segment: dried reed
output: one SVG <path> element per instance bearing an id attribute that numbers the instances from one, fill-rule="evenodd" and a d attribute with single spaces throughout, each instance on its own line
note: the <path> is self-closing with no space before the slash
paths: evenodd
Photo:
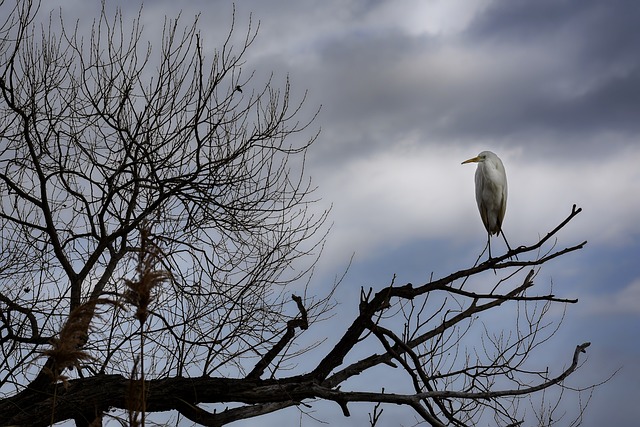
<path id="1" fill-rule="evenodd" d="M 155 298 L 155 289 L 171 277 L 166 270 L 157 269 L 157 265 L 163 255 L 160 249 L 151 238 L 151 233 L 148 226 L 144 225 L 140 227 L 140 243 L 138 263 L 136 267 L 137 279 L 133 280 L 125 279 L 126 291 L 124 295 L 125 302 L 136 307 L 135 317 L 139 320 L 140 352 L 136 358 L 132 372 L 128 398 L 129 414 L 129 422 L 131 426 L 145 426 L 146 400 L 146 389 L 144 367 L 144 326 L 149 314 L 149 307 Z M 138 369 L 140 373 L 140 378 L 136 380 Z"/>

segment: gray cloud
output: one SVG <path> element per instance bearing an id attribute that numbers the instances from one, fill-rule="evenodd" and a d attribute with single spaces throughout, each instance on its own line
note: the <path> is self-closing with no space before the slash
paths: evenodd
<path id="1" fill-rule="evenodd" d="M 640 92 L 638 88 L 640 61 L 635 40 L 640 40 L 640 4 L 632 1 L 560 1 L 544 0 L 533 2 L 521 1 L 495 2 L 475 19 L 462 35 L 463 43 L 470 49 L 485 49 L 496 52 L 496 62 L 501 62 L 501 52 L 520 51 L 525 58 L 529 50 L 533 56 L 545 52 L 540 60 L 549 62 L 553 67 L 542 67 L 533 75 L 527 67 L 536 65 L 525 60 L 520 66 L 525 79 L 509 78 L 518 73 L 507 74 L 502 88 L 495 88 L 494 99 L 504 93 L 506 102 L 492 114 L 491 108 L 484 111 L 470 106 L 465 121 L 473 132 L 484 131 L 482 124 L 489 125 L 489 132 L 525 130 L 529 129 L 550 130 L 569 135 L 603 131 L 635 135 L 640 129 L 640 122 L 634 113 L 640 106 Z"/>
<path id="2" fill-rule="evenodd" d="M 614 133 L 628 137 L 627 144 L 632 144 L 640 125 L 634 113 L 640 106 L 638 83 L 640 63 L 633 40 L 640 40 L 640 10 L 634 2 L 570 1 L 493 2 L 460 34 L 411 34 L 397 25 L 363 26 L 359 20 L 362 13 L 344 19 L 347 26 L 353 17 L 356 30 L 325 36 L 314 48 L 311 64 L 303 63 L 289 68 L 293 75 L 297 72 L 310 78 L 312 93 L 320 97 L 325 107 L 323 128 L 329 144 L 335 144 L 343 157 L 345 147 L 355 155 L 363 150 L 385 149 L 390 141 L 402 139 L 407 134 L 416 134 L 420 140 L 456 143 L 492 140 L 507 144 L 536 140 L 539 147 L 581 144 L 601 133 Z M 594 143 L 591 148 L 597 150 L 605 148 Z"/>

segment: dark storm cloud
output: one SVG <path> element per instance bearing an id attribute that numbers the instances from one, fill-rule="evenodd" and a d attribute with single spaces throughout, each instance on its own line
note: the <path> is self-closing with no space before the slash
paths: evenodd
<path id="1" fill-rule="evenodd" d="M 593 61 L 605 60 L 607 61 L 633 58 L 635 63 L 639 57 L 635 54 L 640 30 L 638 23 L 640 16 L 640 2 L 633 0 L 515 0 L 511 1 L 496 1 L 478 15 L 465 32 L 469 38 L 486 42 L 495 41 L 507 41 L 513 43 L 525 43 L 570 35 L 575 38 L 574 42 L 582 51 L 586 60 Z M 549 45 L 550 50 L 554 45 Z"/>
<path id="2" fill-rule="evenodd" d="M 347 152 L 381 149 L 409 135 L 424 142 L 503 140 L 515 135 L 537 139 L 538 133 L 555 134 L 562 141 L 582 140 L 593 133 L 612 132 L 631 137 L 640 131 L 636 112 L 640 110 L 640 59 L 637 43 L 640 38 L 640 2 L 633 0 L 521 0 L 495 1 L 479 11 L 462 32 L 431 33 L 410 31 L 405 24 L 383 14 L 373 19 L 373 15 L 386 2 L 361 0 L 343 3 L 338 10 L 335 6 L 320 7 L 313 2 L 250 2 L 237 5 L 238 28 L 243 28 L 251 12 L 261 23 L 261 29 L 245 70 L 267 74 L 274 70 L 276 77 L 291 75 L 296 94 L 310 89 L 309 103 L 324 104 L 320 118 L 325 138 L 340 145 L 341 157 Z M 231 12 L 229 5 L 196 1 L 182 4 L 159 2 L 145 6 L 146 15 L 174 15 L 183 7 L 185 20 L 201 9 L 205 21 L 217 20 L 226 25 Z M 138 2 L 121 4 L 137 14 Z M 545 138 L 550 146 L 558 142 Z"/>
<path id="3" fill-rule="evenodd" d="M 613 76 L 593 77 L 594 81 L 578 93 L 566 94 L 545 85 L 553 86 L 554 82 L 545 82 L 542 75 L 539 79 L 505 81 L 503 87 L 496 87 L 485 92 L 479 88 L 475 93 L 482 92 L 473 100 L 460 99 L 452 114 L 453 118 L 443 132 L 448 136 L 487 137 L 501 138 L 514 134 L 529 134 L 542 133 L 563 136 L 562 141 L 583 140 L 586 136 L 604 133 L 613 133 L 632 137 L 640 132 L 640 68 L 635 68 Z M 528 91 L 521 88 L 529 83 Z"/>
<path id="4" fill-rule="evenodd" d="M 340 156 L 346 159 L 350 154 L 361 155 L 363 149 L 371 153 L 378 148 L 388 148 L 390 143 L 406 133 L 415 131 L 416 126 L 431 120 L 426 118 L 440 114 L 437 103 L 425 102 L 425 85 L 429 86 L 429 80 L 424 77 L 424 71 L 415 65 L 414 59 L 424 57 L 429 52 L 438 48 L 438 42 L 427 37 L 412 37 L 398 30 L 388 29 L 370 31 L 366 28 L 355 28 L 345 33 L 333 35 L 329 34 L 314 41 L 314 50 L 305 60 L 292 62 L 286 54 L 261 59 L 261 67 L 273 69 L 287 69 L 295 82 L 303 82 L 310 93 L 309 100 L 323 104 L 321 118 L 323 130 L 321 139 L 339 144 Z M 432 101 L 438 88 L 427 89 Z"/>
<path id="5" fill-rule="evenodd" d="M 579 136 L 592 132 L 616 132 L 624 134 L 634 134 L 640 131 L 640 121 L 637 114 L 640 109 L 640 59 L 637 42 L 640 38 L 640 2 L 617 0 L 612 1 L 582 0 L 567 1 L 544 0 L 540 1 L 498 1 L 477 16 L 462 36 L 469 49 L 478 48 L 496 52 L 496 61 L 500 61 L 500 54 L 510 49 L 526 52 L 546 49 L 548 60 L 557 62 L 556 68 L 528 76 L 523 80 L 505 79 L 503 89 L 510 94 L 502 99 L 498 88 L 491 109 L 477 109 L 473 104 L 463 108 L 464 114 L 459 123 L 470 132 L 491 133 L 538 130 L 543 130 Z M 573 81 L 575 86 L 572 90 L 559 89 L 568 81 Z M 514 88 L 514 84 L 526 87 L 528 91 Z M 529 73 L 525 68 L 527 64 L 523 63 L 523 73 Z"/>
<path id="6" fill-rule="evenodd" d="M 539 1 L 496 1 L 477 14 L 462 32 L 410 32 L 399 22 L 366 21 L 377 4 L 355 1 L 341 15 L 335 31 L 320 31 L 294 51 L 275 52 L 254 64 L 260 69 L 283 70 L 310 90 L 310 100 L 322 104 L 323 150 L 339 149 L 340 160 L 384 149 L 391 143 L 409 137 L 425 143 L 454 141 L 462 144 L 483 140 L 502 141 L 510 146 L 512 139 L 536 140 L 538 148 L 564 146 L 563 150 L 603 133 L 617 133 L 629 140 L 640 131 L 636 112 L 640 110 L 640 61 L 635 40 L 640 40 L 640 2 L 616 0 L 610 2 L 591 0 L 543 0 Z M 312 27 L 317 12 L 297 15 L 295 28 Z M 263 20 L 266 36 L 272 36 L 272 30 L 266 28 L 280 18 L 268 14 Z"/>
<path id="7" fill-rule="evenodd" d="M 584 16 L 597 1 L 585 0 L 579 0 L 577 6 L 575 1 L 557 0 L 538 0 L 534 1 L 522 0 L 514 0 L 510 1 L 497 1 L 492 3 L 484 10 L 477 14 L 471 25 L 467 28 L 466 33 L 469 37 L 485 40 L 502 40 L 506 39 L 520 42 L 547 34 L 551 32 L 556 33 L 569 21 L 578 17 Z"/>
<path id="8" fill-rule="evenodd" d="M 570 131 L 580 132 L 594 130 L 615 131 L 634 134 L 640 132 L 640 68 L 637 67 L 618 76 L 616 75 L 605 78 L 597 82 L 583 94 L 569 99 L 561 99 L 556 103 L 550 104 L 547 109 L 541 108 L 542 111 L 533 112 L 533 115 L 557 128 L 565 128 Z"/>
<path id="9" fill-rule="evenodd" d="M 406 114 L 412 111 L 419 114 L 423 108 L 428 109 L 432 107 L 425 99 L 423 91 L 427 79 L 419 79 L 423 71 L 409 68 L 413 63 L 411 58 L 423 56 L 438 45 L 427 38 L 416 39 L 400 32 L 386 31 L 379 33 L 363 34 L 348 40 L 336 40 L 324 46 L 320 52 L 324 75 L 319 78 L 336 98 L 340 97 L 342 102 L 336 103 L 337 108 L 330 113 L 335 119 L 379 122 L 384 121 L 391 126 L 400 125 L 406 121 L 415 121 L 415 114 Z"/>

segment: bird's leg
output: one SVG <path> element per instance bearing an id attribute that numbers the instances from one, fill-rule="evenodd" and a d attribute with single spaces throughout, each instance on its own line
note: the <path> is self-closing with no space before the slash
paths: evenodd
<path id="1" fill-rule="evenodd" d="M 510 252 L 512 252 L 512 250 L 509 244 L 503 231 L 501 230 L 500 229 L 500 233 L 502 236 L 509 251 Z M 518 258 L 516 254 L 514 254 L 515 257 L 518 261 Z"/>
<path id="2" fill-rule="evenodd" d="M 489 254 L 489 258 L 488 261 L 489 263 L 492 259 L 491 252 L 491 247 L 490 243 L 491 239 L 491 235 L 492 234 L 488 233 L 487 245 Z M 493 268 L 494 274 L 497 274 L 495 267 Z"/>
<path id="3" fill-rule="evenodd" d="M 488 248 L 489 254 L 489 258 L 487 261 L 487 262 L 491 261 L 490 239 L 491 238 L 490 234 L 486 234 L 488 235 L 487 243 L 484 248 L 480 255 L 478 257 L 475 263 L 474 262 L 474 267 L 478 265 L 478 263 L 484 254 L 487 250 Z M 495 267 L 494 269 L 494 273 L 496 273 Z M 464 281 L 463 284 L 464 286 Z"/>
<path id="4" fill-rule="evenodd" d="M 476 267 L 479 263 L 480 260 L 486 251 L 487 249 L 487 247 L 486 244 L 483 250 L 476 260 L 473 266 L 474 267 Z"/>

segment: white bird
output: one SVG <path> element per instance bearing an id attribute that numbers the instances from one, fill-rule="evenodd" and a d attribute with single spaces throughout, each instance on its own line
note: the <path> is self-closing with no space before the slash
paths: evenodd
<path id="1" fill-rule="evenodd" d="M 497 155 L 490 151 L 483 151 L 477 156 L 461 163 L 464 164 L 473 162 L 478 164 L 475 175 L 475 186 L 476 200 L 482 221 L 488 234 L 487 246 L 489 250 L 489 259 L 491 259 L 491 254 L 490 241 L 491 235 L 496 235 L 501 234 L 509 250 L 511 249 L 502 230 L 502 225 L 505 214 L 507 201 L 507 180 L 505 170 L 502 161 Z"/>

